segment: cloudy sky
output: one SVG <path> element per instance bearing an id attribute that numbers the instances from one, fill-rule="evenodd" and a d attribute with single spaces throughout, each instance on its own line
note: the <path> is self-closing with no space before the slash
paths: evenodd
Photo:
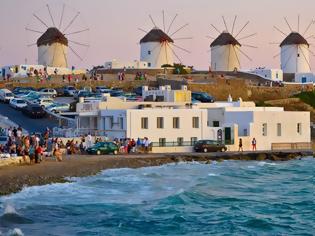
<path id="1" fill-rule="evenodd" d="M 173 38 L 194 37 L 190 40 L 177 40 L 176 44 L 192 52 L 190 54 L 177 50 L 184 64 L 193 65 L 199 69 L 207 69 L 210 61 L 209 46 L 212 40 L 205 36 L 217 37 L 218 33 L 211 27 L 211 23 L 221 31 L 225 29 L 222 16 L 226 19 L 228 29 L 231 30 L 234 16 L 237 15 L 234 33 L 239 32 L 246 22 L 250 21 L 249 25 L 241 33 L 238 38 L 256 33 L 257 35 L 241 42 L 250 45 L 257 46 L 257 49 L 243 47 L 243 51 L 253 60 L 249 61 L 246 57 L 241 58 L 242 68 L 248 68 L 263 66 L 279 68 L 279 57 L 273 58 L 279 51 L 279 47 L 270 42 L 280 43 L 284 36 L 273 28 L 274 24 L 285 32 L 289 33 L 289 28 L 282 17 L 286 16 L 293 30 L 297 30 L 298 15 L 300 15 L 300 32 L 303 33 L 315 15 L 315 0 L 309 0 L 222 0 L 218 1 L 208 0 L 82 0 L 49 0 L 45 1 L 39 0 L 1 0 L 0 26 L 2 30 L 0 40 L 0 65 L 17 64 L 25 63 L 36 64 L 37 52 L 36 46 L 26 46 L 35 43 L 40 34 L 26 31 L 25 27 L 41 31 L 45 31 L 45 26 L 35 18 L 33 14 L 39 17 L 48 27 L 53 24 L 45 4 L 49 4 L 55 25 L 59 26 L 62 13 L 63 4 L 66 5 L 60 29 L 65 30 L 78 11 L 80 14 L 65 32 L 70 33 L 90 28 L 81 34 L 74 34 L 68 36 L 72 41 L 90 45 L 88 49 L 84 46 L 73 43 L 73 50 L 83 59 L 83 63 L 73 53 L 69 51 L 70 63 L 82 67 L 89 67 L 93 65 L 100 65 L 109 60 L 116 59 L 123 61 L 129 61 L 139 59 L 140 49 L 138 42 L 145 34 L 137 28 L 148 30 L 153 27 L 149 15 L 154 19 L 156 25 L 163 29 L 162 9 L 165 13 L 165 25 L 167 29 L 176 13 L 178 15 L 169 33 L 174 32 L 184 24 L 189 23 L 189 26 L 178 32 Z M 304 36 L 315 35 L 315 24 Z M 312 65 L 314 69 L 315 62 L 312 57 Z"/>

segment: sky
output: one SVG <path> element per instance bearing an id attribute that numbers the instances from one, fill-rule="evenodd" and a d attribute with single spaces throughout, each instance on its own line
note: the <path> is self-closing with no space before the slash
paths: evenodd
<path id="1" fill-rule="evenodd" d="M 83 0 L 1 0 L 0 26 L 2 30 L 0 40 L 0 65 L 22 64 L 26 62 L 30 64 L 36 64 L 37 54 L 37 46 L 26 46 L 35 43 L 40 34 L 26 31 L 25 27 L 44 32 L 45 26 L 36 19 L 33 14 L 40 17 L 49 27 L 53 24 L 45 4 L 49 5 L 55 24 L 59 26 L 63 4 L 66 5 L 61 29 L 65 29 L 78 11 L 80 14 L 66 32 L 70 33 L 86 29 L 90 29 L 80 34 L 71 35 L 73 41 L 89 46 L 89 47 L 73 44 L 73 49 L 84 61 L 80 61 L 70 50 L 69 55 L 69 63 L 82 68 L 90 68 L 91 66 L 102 65 L 107 61 L 114 59 L 125 61 L 139 60 L 140 54 L 139 40 L 146 34 L 138 29 L 139 27 L 147 31 L 154 27 L 148 15 L 151 15 L 156 25 L 163 29 L 163 22 L 162 11 L 165 11 L 165 24 L 166 30 L 174 16 L 178 14 L 170 32 L 174 32 L 186 23 L 190 24 L 172 37 L 174 38 L 193 37 L 189 40 L 175 40 L 175 44 L 191 52 L 187 53 L 179 49 L 175 50 L 185 65 L 192 65 L 198 69 L 208 69 L 210 62 L 209 46 L 212 40 L 205 36 L 217 37 L 218 33 L 211 27 L 212 23 L 222 32 L 225 28 L 222 17 L 226 19 L 228 29 L 231 30 L 235 14 L 237 18 L 234 32 L 238 32 L 246 22 L 251 21 L 239 37 L 257 33 L 256 37 L 251 37 L 242 41 L 243 44 L 253 45 L 258 49 L 243 46 L 242 50 L 253 60 L 251 61 L 242 55 L 241 62 L 242 68 L 253 68 L 261 66 L 280 68 L 280 57 L 273 57 L 280 52 L 280 47 L 270 42 L 280 43 L 285 37 L 273 28 L 274 24 L 286 33 L 291 32 L 283 19 L 286 16 L 292 28 L 297 28 L 298 16 L 300 14 L 300 31 L 304 32 L 311 20 L 315 18 L 315 0 L 222 0 L 218 1 L 208 0 Z M 315 23 L 310 30 L 306 33 L 306 37 L 315 34 Z M 311 61 L 311 66 L 315 69 L 315 61 L 312 56 Z"/>

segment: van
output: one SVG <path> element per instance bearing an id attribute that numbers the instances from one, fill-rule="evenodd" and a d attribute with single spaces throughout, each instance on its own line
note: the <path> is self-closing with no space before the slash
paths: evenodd
<path id="1" fill-rule="evenodd" d="M 2 102 L 6 102 L 7 104 L 10 100 L 14 98 L 14 96 L 12 92 L 10 90 L 6 89 L 0 89 L 0 101 Z"/>

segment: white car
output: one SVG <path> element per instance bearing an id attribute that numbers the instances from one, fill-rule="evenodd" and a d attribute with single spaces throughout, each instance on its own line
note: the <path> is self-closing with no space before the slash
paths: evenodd
<path id="1" fill-rule="evenodd" d="M 14 96 L 12 92 L 10 90 L 6 89 L 0 89 L 0 101 L 4 102 L 8 102 L 7 103 L 12 99 L 14 98 Z"/>
<path id="2" fill-rule="evenodd" d="M 41 95 L 53 97 L 53 98 L 57 97 L 57 91 L 55 89 L 47 88 L 43 88 L 45 89 L 41 89 L 39 92 Z"/>
<path id="3" fill-rule="evenodd" d="M 18 98 L 13 98 L 15 99 L 11 99 L 9 103 L 10 106 L 16 109 L 21 109 L 27 106 L 27 104 L 25 100 Z"/>
<path id="4" fill-rule="evenodd" d="M 34 103 L 38 104 L 42 107 L 45 108 L 53 104 L 54 102 L 54 100 L 50 98 L 41 98 L 37 99 Z"/>
<path id="5" fill-rule="evenodd" d="M 67 112 L 70 110 L 70 104 L 64 103 L 54 103 L 51 105 L 46 107 L 47 110 L 54 113 Z"/>

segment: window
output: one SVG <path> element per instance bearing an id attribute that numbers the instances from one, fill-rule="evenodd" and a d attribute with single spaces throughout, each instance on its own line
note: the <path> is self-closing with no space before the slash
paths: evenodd
<path id="1" fill-rule="evenodd" d="M 166 145 L 166 138 L 159 138 L 159 146 L 161 147 L 165 147 Z"/>
<path id="2" fill-rule="evenodd" d="M 178 146 L 183 146 L 183 137 L 179 137 L 178 136 L 177 141 Z"/>
<path id="3" fill-rule="evenodd" d="M 179 117 L 173 117 L 173 128 L 175 129 L 179 129 L 180 127 L 180 121 Z"/>
<path id="4" fill-rule="evenodd" d="M 148 67 L 151 67 L 151 63 L 149 61 L 148 63 Z"/>
<path id="5" fill-rule="evenodd" d="M 248 131 L 249 130 L 245 129 L 243 131 L 243 136 L 248 136 Z"/>
<path id="6" fill-rule="evenodd" d="M 302 133 L 302 123 L 298 123 L 297 126 L 297 133 L 301 135 Z"/>
<path id="7" fill-rule="evenodd" d="M 267 136 L 267 123 L 264 123 L 262 126 L 262 134 L 263 136 Z"/>
<path id="8" fill-rule="evenodd" d="M 282 130 L 281 123 L 277 123 L 277 136 L 282 136 Z"/>
<path id="9" fill-rule="evenodd" d="M 120 130 L 121 129 L 125 128 L 123 126 L 123 117 L 119 117 L 118 120 Z"/>
<path id="10" fill-rule="evenodd" d="M 297 57 L 300 57 L 300 54 L 298 52 Z"/>
<path id="11" fill-rule="evenodd" d="M 159 129 L 163 129 L 164 127 L 164 118 L 162 117 L 157 117 L 157 128 Z"/>
<path id="12" fill-rule="evenodd" d="M 148 118 L 146 117 L 142 117 L 141 120 L 141 128 L 144 129 L 148 129 Z"/>
<path id="13" fill-rule="evenodd" d="M 193 128 L 199 128 L 199 117 L 193 117 L 192 120 L 192 124 Z"/>
<path id="14" fill-rule="evenodd" d="M 197 141 L 198 140 L 197 137 L 191 137 L 191 146 L 193 146 Z"/>
<path id="15" fill-rule="evenodd" d="M 148 54 L 149 55 L 151 55 L 151 51 L 149 49 Z"/>
<path id="16" fill-rule="evenodd" d="M 213 127 L 220 127 L 220 122 L 218 121 L 213 121 Z"/>

